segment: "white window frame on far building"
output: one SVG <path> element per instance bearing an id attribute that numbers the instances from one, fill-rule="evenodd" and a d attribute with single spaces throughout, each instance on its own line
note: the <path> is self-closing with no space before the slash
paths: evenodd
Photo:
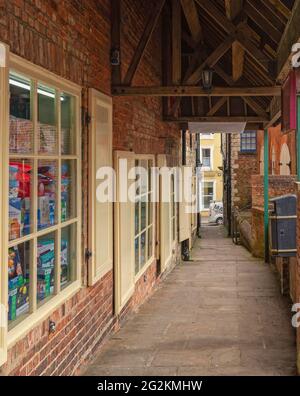
<path id="1" fill-rule="evenodd" d="M 201 146 L 200 155 L 200 160 L 202 164 L 202 170 L 205 171 L 209 171 L 213 170 L 214 163 L 213 158 L 214 150 L 213 146 Z M 210 166 L 205 166 L 203 163 L 203 150 L 210 150 Z"/>
<path id="2" fill-rule="evenodd" d="M 212 180 L 208 179 L 210 180 L 203 180 L 201 184 L 201 211 L 207 211 L 209 210 L 209 206 L 207 207 L 204 206 L 204 184 L 207 183 L 213 183 L 213 196 L 212 200 L 215 201 L 216 199 L 216 180 Z"/>

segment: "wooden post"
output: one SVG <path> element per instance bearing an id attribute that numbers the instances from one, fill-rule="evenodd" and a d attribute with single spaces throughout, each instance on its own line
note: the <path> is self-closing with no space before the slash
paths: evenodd
<path id="1" fill-rule="evenodd" d="M 264 233 L 265 255 L 265 262 L 268 263 L 269 261 L 269 146 L 268 129 L 265 129 L 264 132 Z"/>

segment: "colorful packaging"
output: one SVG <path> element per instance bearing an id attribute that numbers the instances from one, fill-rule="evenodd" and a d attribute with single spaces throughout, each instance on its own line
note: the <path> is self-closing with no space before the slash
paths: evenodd
<path id="1" fill-rule="evenodd" d="M 54 268 L 55 260 L 55 246 L 53 238 L 48 240 L 43 240 L 38 242 L 37 250 L 38 256 L 38 267 L 43 269 L 50 268 Z"/>
<path id="2" fill-rule="evenodd" d="M 38 226 L 39 228 L 43 228 L 49 226 L 49 218 L 50 214 L 49 207 L 49 197 L 47 196 L 42 196 L 38 198 Z"/>
<path id="3" fill-rule="evenodd" d="M 14 247 L 9 249 L 8 262 L 8 274 L 9 278 L 8 280 L 9 296 L 8 303 L 9 307 L 8 318 L 10 320 L 15 320 L 19 316 L 29 310 L 29 280 L 25 278 L 22 267 L 18 248 Z"/>
<path id="4" fill-rule="evenodd" d="M 21 237 L 22 233 L 22 199 L 20 198 L 10 198 L 9 201 L 9 239 L 12 240 L 16 239 Z"/>
<path id="5" fill-rule="evenodd" d="M 38 299 L 42 300 L 48 297 L 52 293 L 52 289 L 54 282 L 54 271 L 52 268 L 42 269 L 39 268 L 37 272 L 38 277 L 37 286 L 37 291 Z"/>
<path id="6" fill-rule="evenodd" d="M 18 166 L 16 165 L 10 164 L 9 167 L 9 198 L 17 198 L 19 194 L 19 190 L 18 171 Z"/>
<path id="7" fill-rule="evenodd" d="M 69 260 L 68 241 L 66 240 L 62 240 L 61 243 L 61 282 L 62 286 L 68 282 L 69 280 Z"/>

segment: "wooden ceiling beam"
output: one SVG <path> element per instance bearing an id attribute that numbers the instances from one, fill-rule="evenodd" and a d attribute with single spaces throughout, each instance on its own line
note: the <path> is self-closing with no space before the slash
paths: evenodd
<path id="1" fill-rule="evenodd" d="M 190 96 L 199 96 L 204 97 L 213 96 L 217 97 L 226 96 L 234 97 L 267 96 L 281 96 L 281 86 L 238 87 L 213 87 L 211 91 L 208 92 L 199 86 L 194 86 L 186 85 L 184 86 L 138 86 L 134 87 L 122 86 L 113 86 L 112 92 L 114 96 L 162 96 L 160 97 L 169 96 L 177 96 L 181 97 Z"/>
<path id="2" fill-rule="evenodd" d="M 203 41 L 203 35 L 202 28 L 200 22 L 196 5 L 194 0 L 181 0 L 181 5 L 186 19 L 193 39 L 195 43 L 197 43 L 201 41 Z"/>
<path id="3" fill-rule="evenodd" d="M 203 71 L 206 66 L 211 67 L 213 67 L 223 56 L 230 48 L 231 47 L 233 42 L 234 42 L 234 38 L 230 35 L 214 50 L 212 54 L 210 54 L 207 58 L 191 75 L 187 80 L 186 82 L 188 85 L 191 84 L 196 84 L 201 80 Z"/>
<path id="4" fill-rule="evenodd" d="M 174 85 L 180 85 L 182 81 L 181 82 L 182 74 L 181 41 L 182 37 L 181 36 L 181 28 L 182 30 L 181 21 L 181 6 L 178 0 L 172 0 L 172 81 Z"/>
<path id="5" fill-rule="evenodd" d="M 228 97 L 222 97 L 213 105 L 207 114 L 207 116 L 211 116 L 215 115 L 216 112 L 228 101 Z"/>
<path id="6" fill-rule="evenodd" d="M 243 74 L 244 63 L 245 57 L 245 50 L 238 42 L 234 42 L 232 46 L 232 77 L 235 82 L 241 78 Z M 227 18 L 232 21 L 240 14 L 243 8 L 244 4 L 244 0 L 225 0 L 225 6 Z"/>
<path id="7" fill-rule="evenodd" d="M 259 105 L 255 102 L 255 100 L 249 97 L 242 97 L 242 98 L 247 105 L 258 115 L 265 117 L 268 117 L 268 115 L 266 111 Z"/>
<path id="8" fill-rule="evenodd" d="M 289 19 L 291 15 L 291 11 L 279 0 L 268 0 L 280 13 L 286 17 L 286 19 Z"/>
<path id="9" fill-rule="evenodd" d="M 257 9 L 253 4 L 247 1 L 245 5 L 244 10 L 247 16 L 251 19 L 271 38 L 274 43 L 278 44 L 281 40 L 282 34 L 278 29 L 271 24 L 268 18 L 268 17 L 269 16 L 264 14 L 261 9 Z"/>
<path id="10" fill-rule="evenodd" d="M 157 24 L 162 10 L 166 0 L 157 0 L 156 5 L 153 10 L 146 25 L 141 38 L 139 42 L 130 65 L 128 69 L 124 79 L 123 84 L 127 85 L 131 85 L 138 67 L 141 61 L 146 49 L 149 42 L 152 36 L 152 34 Z"/>
<path id="11" fill-rule="evenodd" d="M 294 6 L 292 10 L 291 16 L 281 40 L 278 50 L 277 55 L 277 78 L 280 80 L 284 79 L 286 74 L 290 69 L 291 49 L 294 44 L 300 41 L 300 0 L 295 0 Z"/>
<path id="12" fill-rule="evenodd" d="M 256 59 L 263 68 L 269 72 L 269 67 L 270 59 L 255 45 L 247 38 L 244 32 L 245 27 L 245 23 L 239 23 L 236 27 L 233 22 L 229 21 L 226 16 L 221 13 L 212 2 L 207 2 L 207 0 L 195 0 L 205 12 L 224 30 L 229 34 L 233 36 L 238 41 L 248 54 Z"/>

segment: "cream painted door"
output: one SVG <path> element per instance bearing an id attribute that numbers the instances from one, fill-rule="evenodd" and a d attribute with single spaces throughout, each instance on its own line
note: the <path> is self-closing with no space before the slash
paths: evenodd
<path id="1" fill-rule="evenodd" d="M 172 209 L 171 202 L 171 180 L 161 174 L 159 184 L 159 194 L 160 198 L 159 207 L 159 239 L 161 271 L 163 273 L 168 267 L 171 261 L 172 257 L 172 232 L 171 209 Z M 171 170 L 167 166 L 166 155 L 159 155 L 157 159 L 158 166 L 161 171 L 163 167 L 166 172 Z M 169 202 L 163 202 L 163 190 L 166 186 L 166 192 L 170 191 L 169 192 Z M 163 185 L 168 182 L 168 186 Z"/>
<path id="2" fill-rule="evenodd" d="M 290 175 L 291 173 L 290 167 L 291 159 L 289 149 L 286 143 L 285 142 L 282 146 L 280 156 L 280 175 Z"/>
<path id="3" fill-rule="evenodd" d="M 179 242 L 183 242 L 183 241 L 191 238 L 191 214 L 188 210 L 191 204 L 191 197 L 186 196 L 190 194 L 185 193 L 185 187 L 192 186 L 192 179 L 187 174 L 192 174 L 191 167 L 186 166 L 182 166 L 180 175 L 179 180 L 179 184 L 182 186 L 181 197 L 179 205 Z M 191 171 L 186 173 L 185 169 Z M 190 188 L 190 193 L 192 192 L 192 188 Z"/>
<path id="4" fill-rule="evenodd" d="M 128 199 L 127 188 L 124 187 L 123 193 L 121 190 L 120 182 L 126 179 L 131 168 L 134 168 L 134 158 L 132 153 L 126 152 L 116 152 L 115 155 L 116 185 L 116 200 L 114 212 L 114 227 L 115 257 L 115 311 L 118 315 L 126 304 L 128 302 L 134 291 L 134 211 L 134 203 Z M 125 163 L 127 168 L 126 172 L 124 171 Z M 128 186 L 130 186 L 130 182 L 128 180 Z"/>
<path id="5" fill-rule="evenodd" d="M 89 172 L 91 177 L 90 182 L 89 217 L 90 221 L 89 238 L 89 246 L 92 254 L 89 267 L 89 285 L 93 285 L 109 271 L 113 269 L 113 194 L 109 195 L 109 191 L 113 191 L 113 180 L 104 175 L 104 168 L 112 168 L 112 102 L 111 98 L 95 90 L 90 90 L 91 116 L 90 153 L 90 167 Z M 101 188 L 101 183 L 109 183 L 109 186 L 112 190 Z M 101 192 L 107 192 L 107 202 L 105 196 L 101 197 Z"/>

